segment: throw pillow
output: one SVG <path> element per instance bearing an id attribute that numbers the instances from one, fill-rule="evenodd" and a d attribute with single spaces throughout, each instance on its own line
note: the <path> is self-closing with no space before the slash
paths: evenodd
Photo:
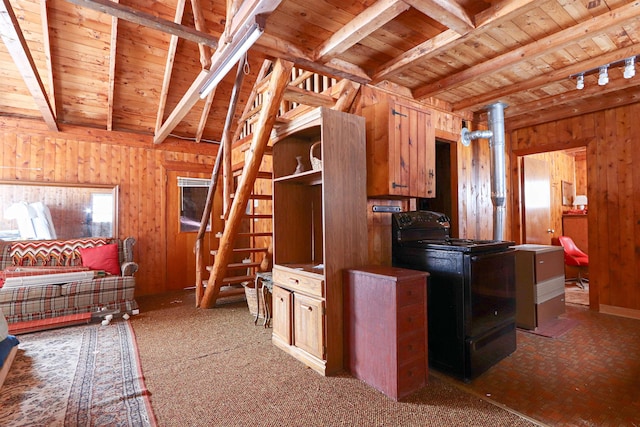
<path id="1" fill-rule="evenodd" d="M 118 255 L 118 245 L 115 243 L 87 248 L 78 248 L 82 259 L 82 265 L 90 268 L 94 270 L 103 270 L 113 275 L 121 275 L 120 267 Z"/>

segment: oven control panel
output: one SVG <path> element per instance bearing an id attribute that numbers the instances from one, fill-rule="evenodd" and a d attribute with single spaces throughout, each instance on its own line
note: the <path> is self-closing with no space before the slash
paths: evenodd
<path id="1" fill-rule="evenodd" d="M 450 229 L 450 219 L 444 214 L 431 211 L 410 211 L 408 212 L 402 212 L 393 214 L 394 221 L 399 229 L 416 228 L 441 228 Z"/>

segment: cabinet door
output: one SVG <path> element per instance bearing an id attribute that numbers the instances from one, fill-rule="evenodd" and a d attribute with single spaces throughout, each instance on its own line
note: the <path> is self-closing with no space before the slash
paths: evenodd
<path id="1" fill-rule="evenodd" d="M 419 106 L 397 100 L 390 102 L 389 159 L 390 195 L 417 197 L 435 197 L 435 137 L 430 118 L 430 113 Z"/>
<path id="2" fill-rule="evenodd" d="M 292 292 L 275 285 L 273 286 L 272 305 L 273 314 L 272 319 L 273 335 L 277 336 L 287 344 L 292 345 L 291 311 L 292 297 Z"/>
<path id="3" fill-rule="evenodd" d="M 323 350 L 324 344 L 324 328 L 323 301 L 318 299 L 295 293 L 293 305 L 294 307 L 294 345 L 312 355 L 321 359 L 325 358 Z"/>

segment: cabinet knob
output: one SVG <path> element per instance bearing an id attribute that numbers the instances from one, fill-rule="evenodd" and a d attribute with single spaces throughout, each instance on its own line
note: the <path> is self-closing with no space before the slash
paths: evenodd
<path id="1" fill-rule="evenodd" d="M 307 305 L 301 304 L 301 308 L 302 308 L 308 311 L 313 311 L 313 308 L 311 306 Z"/>

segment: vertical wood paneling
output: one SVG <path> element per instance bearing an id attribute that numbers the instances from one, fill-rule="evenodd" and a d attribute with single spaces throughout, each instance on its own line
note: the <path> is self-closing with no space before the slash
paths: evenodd
<path id="1" fill-rule="evenodd" d="M 57 182 L 73 184 L 82 183 L 119 185 L 118 237 L 134 236 L 137 240 L 133 251 L 140 268 L 136 275 L 138 295 L 152 294 L 166 289 L 164 265 L 172 260 L 166 258 L 164 177 L 166 160 L 191 164 L 201 171 L 204 165 L 214 165 L 216 147 L 206 144 L 167 143 L 154 147 L 151 137 L 70 127 L 66 131 L 53 133 L 29 121 L 0 118 L 0 179 Z M 189 248 L 171 248 L 175 251 L 193 251 Z M 34 168 L 42 168 L 38 172 Z"/>
<path id="2" fill-rule="evenodd" d="M 511 135 L 512 150 L 546 151 L 560 149 L 564 145 L 568 147 L 581 141 L 587 143 L 587 195 L 589 200 L 590 296 L 591 306 L 607 312 L 614 312 L 640 316 L 640 274 L 640 203 L 637 198 L 640 185 L 640 134 L 637 130 L 637 119 L 640 115 L 640 104 L 631 105 L 589 114 L 574 118 L 514 131 Z M 555 128 L 555 133 L 547 131 Z"/>

